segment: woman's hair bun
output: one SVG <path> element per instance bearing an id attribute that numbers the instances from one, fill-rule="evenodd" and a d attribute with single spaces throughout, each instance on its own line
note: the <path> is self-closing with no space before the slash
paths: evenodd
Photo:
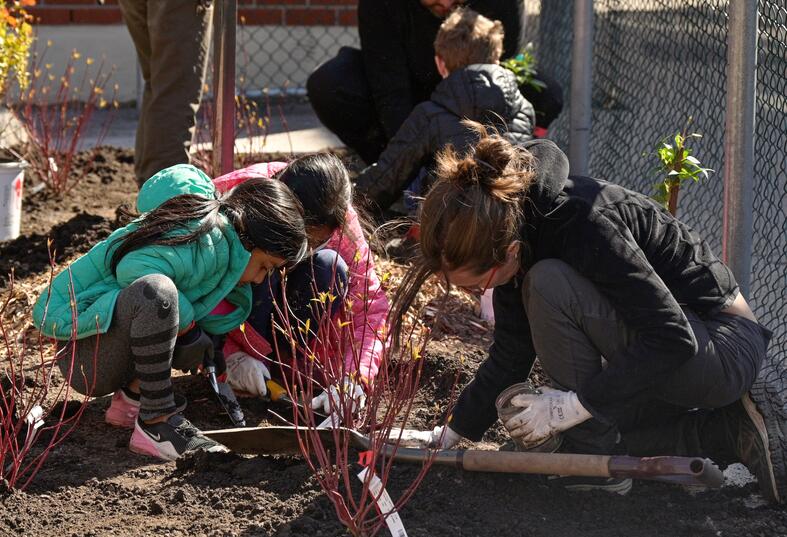
<path id="1" fill-rule="evenodd" d="M 448 146 L 437 155 L 437 178 L 462 189 L 477 186 L 490 195 L 503 201 L 510 201 L 524 194 L 533 178 L 533 157 L 528 151 L 511 143 L 498 132 L 477 122 L 465 120 L 464 125 L 476 133 L 477 141 L 466 153 L 460 155 L 452 146 Z"/>

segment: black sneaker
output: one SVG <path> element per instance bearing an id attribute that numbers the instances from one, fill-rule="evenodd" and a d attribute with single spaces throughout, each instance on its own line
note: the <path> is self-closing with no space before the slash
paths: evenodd
<path id="1" fill-rule="evenodd" d="M 167 421 L 153 424 L 146 424 L 137 419 L 129 446 L 130 450 L 136 453 L 154 456 L 161 459 L 173 461 L 179 458 L 186 452 L 201 450 L 208 452 L 229 452 L 228 448 L 221 444 L 207 437 L 198 429 L 180 414 L 174 414 Z"/>
<path id="2" fill-rule="evenodd" d="M 628 478 L 604 477 L 568 476 L 549 476 L 548 480 L 550 484 L 560 486 L 571 491 L 594 491 L 598 490 L 621 495 L 627 494 L 632 488 L 633 484 L 632 479 Z"/>

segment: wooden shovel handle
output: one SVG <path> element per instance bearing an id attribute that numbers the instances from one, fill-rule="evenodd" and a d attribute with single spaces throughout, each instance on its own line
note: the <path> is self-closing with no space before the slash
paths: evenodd
<path id="1" fill-rule="evenodd" d="M 591 476 L 596 477 L 610 477 L 609 462 L 611 456 L 598 455 L 546 453 L 514 452 L 467 450 L 460 453 L 459 458 L 460 466 L 468 471 L 557 475 Z"/>

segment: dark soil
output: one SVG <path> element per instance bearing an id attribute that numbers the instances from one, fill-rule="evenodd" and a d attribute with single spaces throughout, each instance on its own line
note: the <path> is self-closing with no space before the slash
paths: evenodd
<path id="1" fill-rule="evenodd" d="M 86 535 L 345 536 L 332 506 L 301 459 L 294 457 L 195 456 L 176 463 L 160 463 L 131 453 L 127 447 L 130 432 L 106 426 L 102 418 L 110 398 L 92 400 L 76 432 L 54 451 L 27 492 L 0 493 L 0 535 Z M 679 487 L 640 481 L 626 497 L 597 493 L 570 493 L 552 486 L 542 477 L 462 472 L 453 468 L 435 466 L 400 515 L 410 536 L 585 536 L 602 537 L 787 536 L 787 511 L 764 504 L 754 484 L 729 485 L 720 490 L 693 494 Z M 133 179 L 127 153 L 108 149 L 103 152 L 112 169 L 110 181 L 86 182 L 79 201 L 58 202 L 41 194 L 26 203 L 25 238 L 0 245 L 1 267 L 16 267 L 18 275 L 38 275 L 48 267 L 44 236 L 51 234 L 63 259 L 83 251 L 110 231 L 117 204 L 133 202 Z M 473 318 L 470 306 L 454 297 L 426 356 L 423 385 L 413 424 L 429 427 L 444 410 L 457 373 L 462 385 L 470 380 L 492 338 L 490 329 Z M 204 429 L 229 427 L 227 419 L 211 397 L 204 379 L 178 375 L 175 389 L 188 397 L 187 417 Z M 387 488 L 394 498 L 410 483 L 419 469 L 402 464 L 395 467 Z M 241 400 L 250 425 L 267 420 L 267 406 L 263 401 Z M 487 449 L 503 442 L 506 437 L 498 426 L 484 438 Z"/>

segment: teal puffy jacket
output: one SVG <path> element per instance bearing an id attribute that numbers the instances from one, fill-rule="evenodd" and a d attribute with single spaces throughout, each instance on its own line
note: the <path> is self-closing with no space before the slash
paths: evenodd
<path id="1" fill-rule="evenodd" d="M 251 256 L 243 246 L 234 228 L 222 214 L 225 225 L 213 229 L 195 242 L 176 246 L 146 246 L 126 254 L 117 266 L 116 275 L 110 268 L 111 254 L 114 250 L 113 242 L 136 228 L 135 222 L 117 230 L 55 277 L 51 287 L 42 293 L 33 310 L 34 323 L 44 335 L 62 340 L 72 339 L 72 308 L 69 290 L 72 281 L 76 312 L 76 339 L 106 332 L 110 325 L 117 297 L 121 290 L 143 276 L 150 274 L 162 274 L 172 279 L 178 289 L 179 325 L 182 331 L 194 321 L 209 333 L 219 334 L 228 332 L 244 322 L 251 309 L 251 292 L 249 284 L 237 286 Z M 162 170 L 145 183 L 138 195 L 137 208 L 140 212 L 148 212 L 176 195 L 190 193 L 212 198 L 216 196 L 215 189 L 209 177 L 193 166 L 181 164 Z M 236 306 L 235 310 L 225 315 L 209 315 L 223 298 Z M 192 230 L 198 224 L 195 220 L 189 226 Z"/>

